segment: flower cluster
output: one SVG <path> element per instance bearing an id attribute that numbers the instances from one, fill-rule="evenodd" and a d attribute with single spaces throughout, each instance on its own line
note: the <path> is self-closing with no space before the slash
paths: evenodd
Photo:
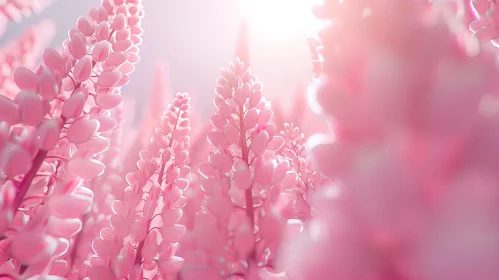
<path id="1" fill-rule="evenodd" d="M 53 49 L 46 49 L 42 55 L 44 64 L 34 72 L 25 67 L 17 67 L 12 78 L 20 90 L 13 100 L 6 96 L 0 96 L 0 124 L 1 128 L 0 155 L 0 165 L 2 190 L 0 231 L 5 234 L 5 243 L 12 239 L 12 246 L 31 236 L 40 252 L 28 253 L 21 246 L 19 250 L 12 249 L 9 262 L 13 268 L 9 273 L 26 277 L 51 273 L 62 276 L 70 271 L 74 261 L 73 249 L 68 249 L 79 240 L 77 233 L 82 229 L 82 220 L 88 211 L 79 206 L 78 202 L 63 195 L 84 193 L 92 202 L 93 194 L 89 187 L 93 179 L 102 174 L 106 166 L 99 159 L 101 154 L 109 148 L 111 142 L 104 136 L 117 126 L 117 120 L 111 116 L 111 110 L 123 103 L 120 88 L 128 82 L 130 73 L 134 70 L 134 63 L 138 62 L 138 47 L 141 43 L 142 30 L 140 24 L 144 13 L 140 0 L 112 1 L 104 0 L 101 7 L 89 11 L 88 18 L 80 17 L 75 28 L 70 30 L 69 39 L 64 42 L 64 51 L 60 53 Z M 84 180 L 85 187 L 77 188 L 70 183 L 60 185 L 58 181 Z M 64 233 L 46 232 L 46 228 L 51 222 L 56 229 L 70 228 Z M 47 241 L 47 236 L 58 237 L 57 242 Z M 53 251 L 44 251 L 43 243 Z M 58 207 L 47 208 L 52 203 Z M 54 193 L 61 194 L 54 198 Z M 83 211 L 73 213 L 79 209 Z"/>
<path id="2" fill-rule="evenodd" d="M 262 86 L 248 68 L 238 59 L 229 68 L 222 70 L 222 76 L 218 80 L 214 102 L 217 109 L 211 120 L 214 130 L 208 134 L 208 140 L 214 148 L 206 164 L 201 166 L 199 172 L 205 178 L 199 183 L 205 195 L 205 200 L 195 218 L 190 242 L 184 241 L 183 253 L 188 264 L 183 273 L 183 279 L 197 279 L 203 275 L 204 279 L 258 279 L 272 274 L 275 254 L 280 244 L 281 236 L 287 221 L 278 210 L 281 203 L 280 195 L 295 187 L 298 175 L 290 167 L 290 163 L 276 152 L 284 145 L 284 138 L 277 135 L 275 124 L 270 122 L 272 113 L 269 102 L 262 98 Z"/>
<path id="3" fill-rule="evenodd" d="M 93 241 L 92 247 L 95 254 L 90 257 L 90 267 L 89 276 L 98 279 L 107 279 L 129 277 L 133 279 L 140 279 L 154 275 L 167 278 L 175 276 L 183 263 L 183 259 L 175 256 L 176 248 L 180 239 L 186 231 L 186 227 L 178 223 L 183 213 L 182 208 L 187 201 L 182 192 L 189 187 L 189 183 L 186 179 L 191 169 L 186 165 L 188 160 L 189 132 L 189 97 L 185 94 L 178 93 L 162 118 L 162 126 L 156 130 L 146 150 L 140 152 L 140 159 L 137 163 L 138 170 L 128 174 L 126 178 L 128 185 L 124 191 L 124 196 L 122 200 L 113 200 L 109 206 L 113 213 L 110 217 L 108 225 L 100 230 L 99 238 Z"/>

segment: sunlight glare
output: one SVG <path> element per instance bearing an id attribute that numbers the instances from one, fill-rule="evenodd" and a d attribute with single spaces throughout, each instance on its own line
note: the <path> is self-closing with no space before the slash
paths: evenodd
<path id="1" fill-rule="evenodd" d="M 313 15 L 311 10 L 313 6 L 323 2 L 319 0 L 244 0 L 242 6 L 249 24 L 254 31 L 276 39 L 284 39 L 302 34 L 316 31 L 319 22 Z"/>

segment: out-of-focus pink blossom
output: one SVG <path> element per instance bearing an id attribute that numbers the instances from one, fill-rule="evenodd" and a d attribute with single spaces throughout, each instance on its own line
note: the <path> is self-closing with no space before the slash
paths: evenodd
<path id="1" fill-rule="evenodd" d="M 156 64 L 155 69 L 152 92 L 147 106 L 148 110 L 142 120 L 137 126 L 133 141 L 131 141 L 131 145 L 126 157 L 124 159 L 124 171 L 127 173 L 133 170 L 139 157 L 138 153 L 147 147 L 150 139 L 153 134 L 154 130 L 160 123 L 159 117 L 168 103 L 170 92 L 168 92 L 168 87 L 167 72 L 161 64 Z"/>
<path id="2" fill-rule="evenodd" d="M 24 17 L 28 17 L 33 13 L 37 13 L 54 2 L 54 0 L 3 0 L 0 4 L 0 37 L 2 33 L 3 33 L 8 22 L 17 22 L 21 21 Z"/>
<path id="3" fill-rule="evenodd" d="M 13 80 L 13 72 L 18 67 L 23 66 L 33 71 L 36 70 L 36 64 L 42 51 L 55 35 L 55 25 L 51 21 L 45 20 L 31 26 L 17 38 L 9 42 L 0 49 L 0 65 L 1 69 L 0 80 L 0 86 L 2 90 L 0 94 L 11 98 L 15 97 L 19 89 Z"/>
<path id="4" fill-rule="evenodd" d="M 490 145 L 497 134 L 498 107 L 491 104 L 498 99 L 495 57 L 486 51 L 470 58 L 465 46 L 428 4 L 411 1 L 327 1 L 315 13 L 330 24 L 320 33 L 322 70 L 314 95 L 322 111 L 332 116 L 334 135 L 310 138 L 312 159 L 320 170 L 332 177 L 335 185 L 324 189 L 314 202 L 316 215 L 282 255 L 283 267 L 291 279 L 466 279 L 477 278 L 490 280 L 499 278 L 496 253 L 499 249 L 499 221 L 494 219 L 499 203 L 497 179 L 496 148 Z"/>

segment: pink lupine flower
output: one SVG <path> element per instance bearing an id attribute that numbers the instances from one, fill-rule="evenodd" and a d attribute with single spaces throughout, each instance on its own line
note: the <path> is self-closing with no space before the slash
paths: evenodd
<path id="1" fill-rule="evenodd" d="M 279 240 L 281 220 L 273 208 L 279 194 L 286 189 L 294 186 L 297 174 L 290 170 L 288 162 L 276 156 L 276 152 L 284 143 L 284 139 L 276 134 L 275 125 L 269 121 L 272 116 L 269 102 L 262 98 L 261 84 L 257 82 L 256 76 L 237 58 L 229 69 L 222 69 L 222 77 L 218 79 L 215 98 L 216 112 L 211 118 L 214 130 L 208 134 L 208 140 L 214 148 L 208 159 L 209 163 L 201 166 L 199 172 L 205 179 L 200 183 L 202 189 L 206 194 L 206 201 L 201 210 L 195 218 L 191 244 L 183 243 L 183 248 L 189 247 L 192 251 L 186 250 L 182 254 L 189 264 L 183 272 L 183 279 L 196 279 L 202 274 L 205 279 L 258 279 L 272 266 L 273 256 Z"/>
<path id="2" fill-rule="evenodd" d="M 140 152 L 140 159 L 137 163 L 138 170 L 128 174 L 126 178 L 129 185 L 125 190 L 123 200 L 114 200 L 111 205 L 114 214 L 110 217 L 109 225 L 101 230 L 100 238 L 94 240 L 92 246 L 95 253 L 90 259 L 89 277 L 93 279 L 132 277 L 132 279 L 140 279 L 154 276 L 163 279 L 169 279 L 176 275 L 185 260 L 175 255 L 178 242 L 186 230 L 185 226 L 178 223 L 182 215 L 182 207 L 187 203 L 183 193 L 188 187 L 190 183 L 186 179 L 191 169 L 186 165 L 188 160 L 189 133 L 190 129 L 189 122 L 190 98 L 185 93 L 178 93 L 163 115 L 161 127 L 157 128 L 146 150 Z"/>
<path id="3" fill-rule="evenodd" d="M 2 88 L 2 92 L 0 94 L 11 98 L 15 97 L 19 89 L 12 79 L 14 70 L 19 66 L 23 66 L 31 70 L 36 70 L 37 65 L 36 64 L 42 51 L 55 35 L 55 25 L 50 21 L 45 20 L 31 26 L 17 38 L 9 42 L 0 49 L 0 62 L 2 69 L 0 77 L 0 88 Z"/>
<path id="4" fill-rule="evenodd" d="M 162 113 L 165 107 L 167 106 L 169 98 L 167 75 L 166 71 L 162 65 L 156 63 L 152 91 L 149 101 L 146 114 L 137 126 L 137 130 L 135 134 L 128 154 L 124 160 L 124 167 L 125 174 L 132 171 L 136 168 L 136 163 L 139 158 L 139 152 L 145 148 L 153 134 L 155 128 L 159 126 L 160 122 L 158 118 Z"/>
<path id="5" fill-rule="evenodd" d="M 138 61 L 137 46 L 141 41 L 140 36 L 141 32 L 140 23 L 143 12 L 139 1 L 134 1 L 116 6 L 105 0 L 101 8 L 89 10 L 89 19 L 79 18 L 77 28 L 70 31 L 70 40 L 65 41 L 65 52 L 62 56 L 53 49 L 48 49 L 43 53 L 44 67 L 40 67 L 35 74 L 23 66 L 14 71 L 14 80 L 21 90 L 13 100 L 0 96 L 0 107 L 4 108 L 0 120 L 11 126 L 10 139 L 2 147 L 0 154 L 0 165 L 7 178 L 17 181 L 17 176 L 22 176 L 18 186 L 19 191 L 14 208 L 18 208 L 40 168 L 44 166 L 44 161 L 48 159 L 47 166 L 65 164 L 65 172 L 78 176 L 86 180 L 93 179 L 103 171 L 104 165 L 91 157 L 103 151 L 101 146 L 84 145 L 96 134 L 111 130 L 115 125 L 115 119 L 106 116 L 106 111 L 119 105 L 123 100 L 118 89 L 128 82 L 128 75 L 133 69 L 133 63 Z M 52 158 L 48 153 L 55 148 L 66 150 L 75 145 L 78 151 L 73 154 L 54 154 Z M 91 77 L 91 71 L 98 74 Z"/>
<path id="6" fill-rule="evenodd" d="M 298 127 L 293 124 L 285 123 L 284 126 L 285 129 L 280 132 L 285 140 L 285 144 L 279 153 L 284 157 L 289 160 L 292 170 L 298 174 L 298 178 L 296 188 L 287 193 L 284 194 L 286 198 L 293 205 L 289 210 L 293 210 L 292 211 L 287 218 L 296 218 L 304 220 L 308 219 L 312 213 L 312 210 L 309 199 L 309 195 L 314 191 L 318 190 L 325 186 L 330 184 L 331 180 L 319 172 L 314 171 L 311 165 L 310 159 L 306 150 L 306 139 L 303 133 L 301 133 Z"/>
<path id="7" fill-rule="evenodd" d="M 497 98 L 497 69 L 494 56 L 485 51 L 474 57 L 469 56 L 466 48 L 427 4 L 410 1 L 331 1 L 325 2 L 317 12 L 323 19 L 333 23 L 321 31 L 323 70 L 314 94 L 322 110 L 334 118 L 334 136 L 311 138 L 313 159 L 318 168 L 334 179 L 336 185 L 324 189 L 314 203 L 316 215 L 282 255 L 283 267 L 291 279 L 473 279 L 498 279 L 499 271 L 493 256 L 499 249 L 499 222 L 492 217 L 498 212 L 497 160 L 494 143 L 496 137 L 498 109 L 490 103 Z"/>
<path id="8" fill-rule="evenodd" d="M 1 107 L 6 109 L 1 116 L 2 134 L 2 142 L 0 146 L 0 168 L 6 181 L 2 182 L 4 193 L 2 203 L 2 228 L 7 227 L 6 236 L 14 239 L 27 234 L 26 229 L 36 227 L 33 218 L 27 223 L 30 217 L 35 217 L 51 200 L 51 193 L 70 192 L 69 185 L 54 185 L 63 178 L 80 177 L 87 185 L 95 178 L 103 173 L 105 167 L 98 156 L 109 148 L 109 140 L 102 136 L 116 127 L 116 119 L 110 116 L 110 110 L 118 106 L 122 101 L 119 88 L 128 82 L 128 74 L 134 70 L 133 64 L 138 61 L 138 46 L 141 42 L 140 36 L 142 32 L 140 25 L 143 14 L 141 1 L 112 2 L 102 1 L 102 8 L 90 10 L 88 19 L 82 17 L 78 20 L 76 29 L 69 30 L 70 39 L 64 42 L 64 51 L 62 55 L 53 49 L 47 49 L 43 54 L 44 65 L 34 73 L 24 67 L 19 67 L 14 73 L 14 81 L 21 90 L 13 100 L 1 95 Z M 67 238 L 66 249 L 50 257 L 50 262 L 37 264 L 30 263 L 24 264 L 18 257 L 25 259 L 25 255 L 13 256 L 11 269 L 24 275 L 28 272 L 35 277 L 49 273 L 66 276 L 74 262 L 73 247 L 78 245 L 82 222 L 88 216 L 78 216 L 80 227 L 74 229 Z M 46 214 L 48 221 L 54 220 L 51 215 L 53 211 Z M 13 195 L 9 195 L 12 188 L 18 191 Z M 61 228 L 58 223 L 53 225 L 57 228 Z"/>

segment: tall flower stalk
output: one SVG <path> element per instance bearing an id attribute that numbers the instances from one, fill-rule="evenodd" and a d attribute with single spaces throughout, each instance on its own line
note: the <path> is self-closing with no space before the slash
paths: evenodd
<path id="1" fill-rule="evenodd" d="M 276 134 L 276 126 L 270 122 L 272 114 L 269 102 L 262 98 L 262 86 L 248 68 L 237 59 L 228 69 L 222 69 L 222 77 L 219 78 L 214 101 L 216 112 L 211 118 L 214 130 L 208 134 L 208 140 L 214 148 L 208 159 L 209 163 L 201 166 L 199 172 L 205 179 L 200 182 L 202 190 L 206 193 L 205 202 L 195 219 L 192 243 L 184 246 L 196 251 L 185 251 L 184 256 L 190 263 L 183 273 L 183 279 L 195 279 L 202 275 L 207 279 L 259 279 L 260 275 L 268 275 L 272 270 L 273 258 L 280 239 L 280 234 L 285 222 L 274 209 L 279 200 L 277 198 L 281 192 L 288 188 L 294 187 L 296 180 L 296 173 L 289 169 L 289 163 L 278 156 L 276 152 L 284 143 L 284 139 Z"/>
<path id="2" fill-rule="evenodd" d="M 97 159 L 100 154 L 109 148 L 109 140 L 101 135 L 116 128 L 117 122 L 108 112 L 122 103 L 123 99 L 120 88 L 128 82 L 128 76 L 134 69 L 133 63 L 138 62 L 138 47 L 141 43 L 142 30 L 140 26 L 143 15 L 142 1 L 113 1 L 103 0 L 100 8 L 90 9 L 88 18 L 82 17 L 78 19 L 76 28 L 70 30 L 69 39 L 64 42 L 64 49 L 62 55 L 53 49 L 46 49 L 43 54 L 44 66 L 40 66 L 35 73 L 24 67 L 18 67 L 14 73 L 14 81 L 21 90 L 13 100 L 4 96 L 0 96 L 0 122 L 2 129 L 2 135 L 0 143 L 0 165 L 3 194 L 0 230 L 8 240 L 24 234 L 27 229 L 33 226 L 26 218 L 40 214 L 51 193 L 68 191 L 56 183 L 64 179 L 79 178 L 87 183 L 103 173 L 105 165 Z M 15 257 L 8 260 L 20 274 L 31 269 L 33 261 L 28 258 L 19 259 Z M 68 238 L 69 245 L 76 240 L 76 234 L 71 234 Z M 50 266 L 46 266 L 48 270 L 34 270 L 43 275 L 50 272 Z M 66 259 L 65 250 L 56 257 Z"/>
<path id="3" fill-rule="evenodd" d="M 183 192 L 189 187 L 189 183 L 186 179 L 191 169 L 187 166 L 190 128 L 189 123 L 190 98 L 184 93 L 178 93 L 161 118 L 162 125 L 156 129 L 147 148 L 139 153 L 141 159 L 137 163 L 138 169 L 126 176 L 128 185 L 124 191 L 124 199 L 112 201 L 111 207 L 114 214 L 110 217 L 108 226 L 104 227 L 101 231 L 100 237 L 94 240 L 92 246 L 95 253 L 90 259 L 91 267 L 88 275 L 97 279 L 104 277 L 108 279 L 127 277 L 134 279 L 148 278 L 154 276 L 160 279 L 174 279 L 184 262 L 182 258 L 175 256 L 176 249 L 179 241 L 186 231 L 186 227 L 178 223 L 183 213 L 182 208 L 186 202 Z"/>

